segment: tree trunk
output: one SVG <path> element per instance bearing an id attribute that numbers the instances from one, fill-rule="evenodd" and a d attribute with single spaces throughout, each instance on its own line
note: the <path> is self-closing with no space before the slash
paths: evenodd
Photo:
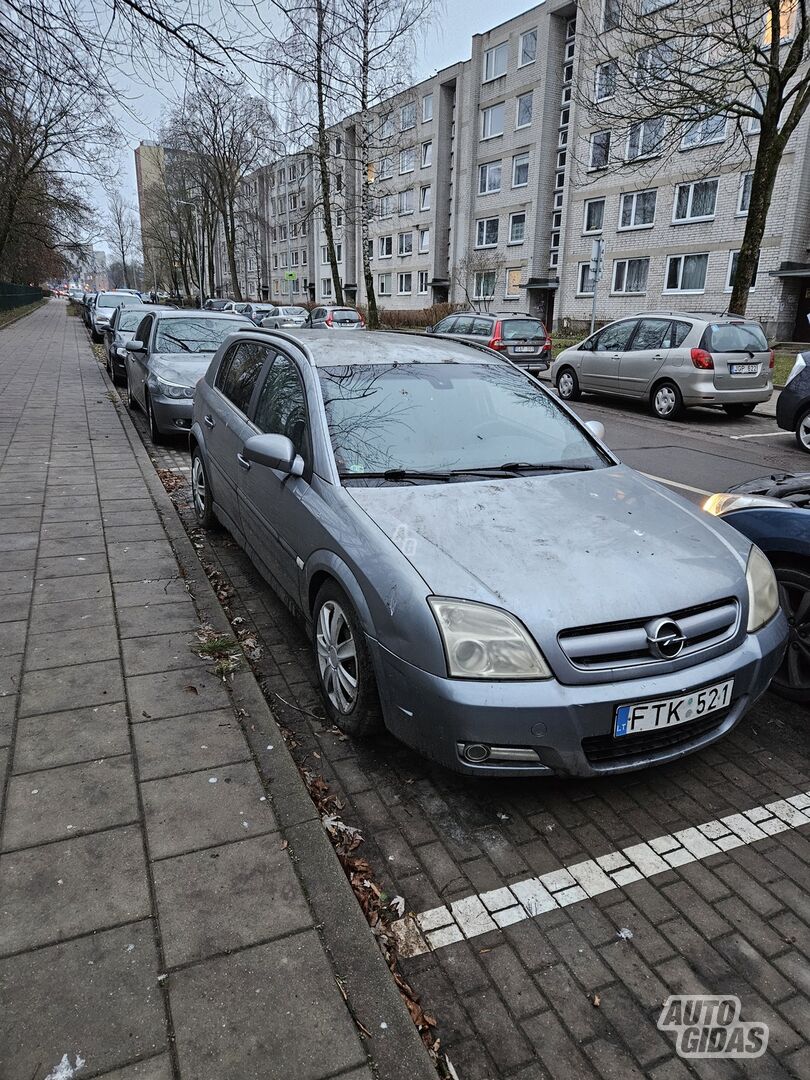
<path id="1" fill-rule="evenodd" d="M 223 227 L 229 271 L 231 279 L 231 286 L 234 300 L 241 302 L 242 298 L 236 262 L 236 228 L 232 210 L 229 209 L 227 213 L 223 213 Z"/>
<path id="2" fill-rule="evenodd" d="M 369 45 L 371 29 L 368 2 L 363 2 L 362 38 L 361 91 L 359 128 L 360 132 L 360 203 L 362 260 L 367 303 L 367 323 L 369 329 L 379 329 L 379 319 L 373 275 L 370 263 L 368 238 L 371 206 L 370 192 L 368 130 L 367 119 L 369 104 Z"/>
<path id="3" fill-rule="evenodd" d="M 784 142 L 781 135 L 771 133 L 769 138 L 764 128 L 767 117 L 763 117 L 763 124 L 751 184 L 751 194 L 744 235 L 738 257 L 735 277 L 728 309 L 735 314 L 745 315 L 752 282 L 756 269 L 777 173 L 783 156 Z"/>
<path id="4" fill-rule="evenodd" d="M 329 135 L 326 122 L 326 92 L 323 62 L 325 51 L 326 15 L 324 0 L 318 0 L 316 7 L 317 31 L 316 79 L 318 121 L 318 158 L 322 199 L 322 214 L 327 250 L 327 256 L 331 271 L 335 303 L 343 306 L 344 298 L 334 239 L 331 198 L 331 179 L 329 169 Z"/>

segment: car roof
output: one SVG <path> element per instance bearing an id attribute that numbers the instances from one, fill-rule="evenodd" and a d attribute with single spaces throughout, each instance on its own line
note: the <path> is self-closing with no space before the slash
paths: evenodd
<path id="1" fill-rule="evenodd" d="M 757 319 L 728 312 L 692 311 L 665 309 L 655 309 L 649 311 L 637 312 L 618 321 L 623 321 L 627 318 L 652 317 L 671 317 L 688 319 L 696 321 L 719 323 L 738 323 L 742 321 L 749 323 L 757 323 Z"/>
<path id="2" fill-rule="evenodd" d="M 332 367 L 348 365 L 432 364 L 443 363 L 505 364 L 504 358 L 479 346 L 454 341 L 446 338 L 436 339 L 426 335 L 392 331 L 348 332 L 291 328 L 279 331 L 268 328 L 245 328 L 245 336 L 255 333 L 258 339 L 279 338 L 294 342 L 316 367 Z"/>
<path id="3" fill-rule="evenodd" d="M 183 318 L 191 317 L 207 319 L 222 319 L 231 320 L 241 325 L 247 325 L 247 320 L 237 313 L 225 312 L 220 310 L 202 309 L 193 308 L 189 309 L 163 308 L 152 306 L 145 306 L 146 312 L 158 311 L 162 318 Z"/>

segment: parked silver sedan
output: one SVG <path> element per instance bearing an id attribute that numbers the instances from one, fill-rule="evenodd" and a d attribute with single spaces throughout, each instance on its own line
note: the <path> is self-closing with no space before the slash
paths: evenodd
<path id="1" fill-rule="evenodd" d="M 306 323 L 309 313 L 305 308 L 298 306 L 275 306 L 269 309 L 259 324 L 267 328 L 300 327 Z"/>
<path id="2" fill-rule="evenodd" d="M 257 328 L 226 339 L 196 389 L 191 437 L 193 503 L 201 526 L 219 518 L 288 603 L 301 611 L 311 628 L 312 646 L 328 719 L 353 736 L 369 735 L 383 724 L 410 746 L 461 772 L 489 775 L 595 775 L 636 769 L 706 747 L 730 730 L 764 691 L 782 659 L 788 631 L 770 563 L 746 537 L 619 462 L 600 441 L 601 425 L 585 425 L 550 393 L 496 354 L 451 341 L 388 333 L 345 335 L 316 331 L 279 334 Z"/>
<path id="3" fill-rule="evenodd" d="M 584 392 L 647 400 L 653 415 L 663 419 L 677 419 L 688 406 L 721 405 L 731 418 L 742 418 L 771 397 L 774 356 L 758 323 L 735 316 L 666 311 L 653 311 L 612 322 L 574 347 L 563 350 L 552 364 L 552 378 L 562 399 L 572 402 Z"/>

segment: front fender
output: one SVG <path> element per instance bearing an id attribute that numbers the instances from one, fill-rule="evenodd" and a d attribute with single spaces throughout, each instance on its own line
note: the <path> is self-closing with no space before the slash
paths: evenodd
<path id="1" fill-rule="evenodd" d="M 300 602 L 307 619 L 312 619 L 309 599 L 312 583 L 319 574 L 326 574 L 335 580 L 350 598 L 360 621 L 362 628 L 367 635 L 376 639 L 377 633 L 368 603 L 358 582 L 348 564 L 335 553 L 323 548 L 312 553 L 307 560 L 301 579 L 301 593 Z"/>

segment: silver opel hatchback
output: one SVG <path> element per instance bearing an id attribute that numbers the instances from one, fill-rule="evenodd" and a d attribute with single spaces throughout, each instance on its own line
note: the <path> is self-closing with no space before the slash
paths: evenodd
<path id="1" fill-rule="evenodd" d="M 663 419 L 676 419 L 688 406 L 721 405 L 731 418 L 742 418 L 771 397 L 774 356 L 758 323 L 735 316 L 666 311 L 653 311 L 612 322 L 574 347 L 561 351 L 552 367 L 552 378 L 562 399 L 572 402 L 585 392 L 647 400 L 654 415 Z"/>
<path id="2" fill-rule="evenodd" d="M 382 724 L 410 746 L 459 771 L 487 775 L 592 775 L 636 769 L 705 747 L 729 731 L 764 691 L 781 661 L 788 632 L 770 563 L 751 540 L 618 461 L 601 441 L 601 425 L 588 427 L 531 377 L 495 353 L 448 340 L 384 332 L 348 335 L 316 330 L 285 332 L 253 328 L 228 337 L 195 391 L 191 438 L 193 502 L 201 526 L 220 519 L 275 589 L 310 624 L 313 655 L 329 720 L 353 736 L 369 735 Z"/>

